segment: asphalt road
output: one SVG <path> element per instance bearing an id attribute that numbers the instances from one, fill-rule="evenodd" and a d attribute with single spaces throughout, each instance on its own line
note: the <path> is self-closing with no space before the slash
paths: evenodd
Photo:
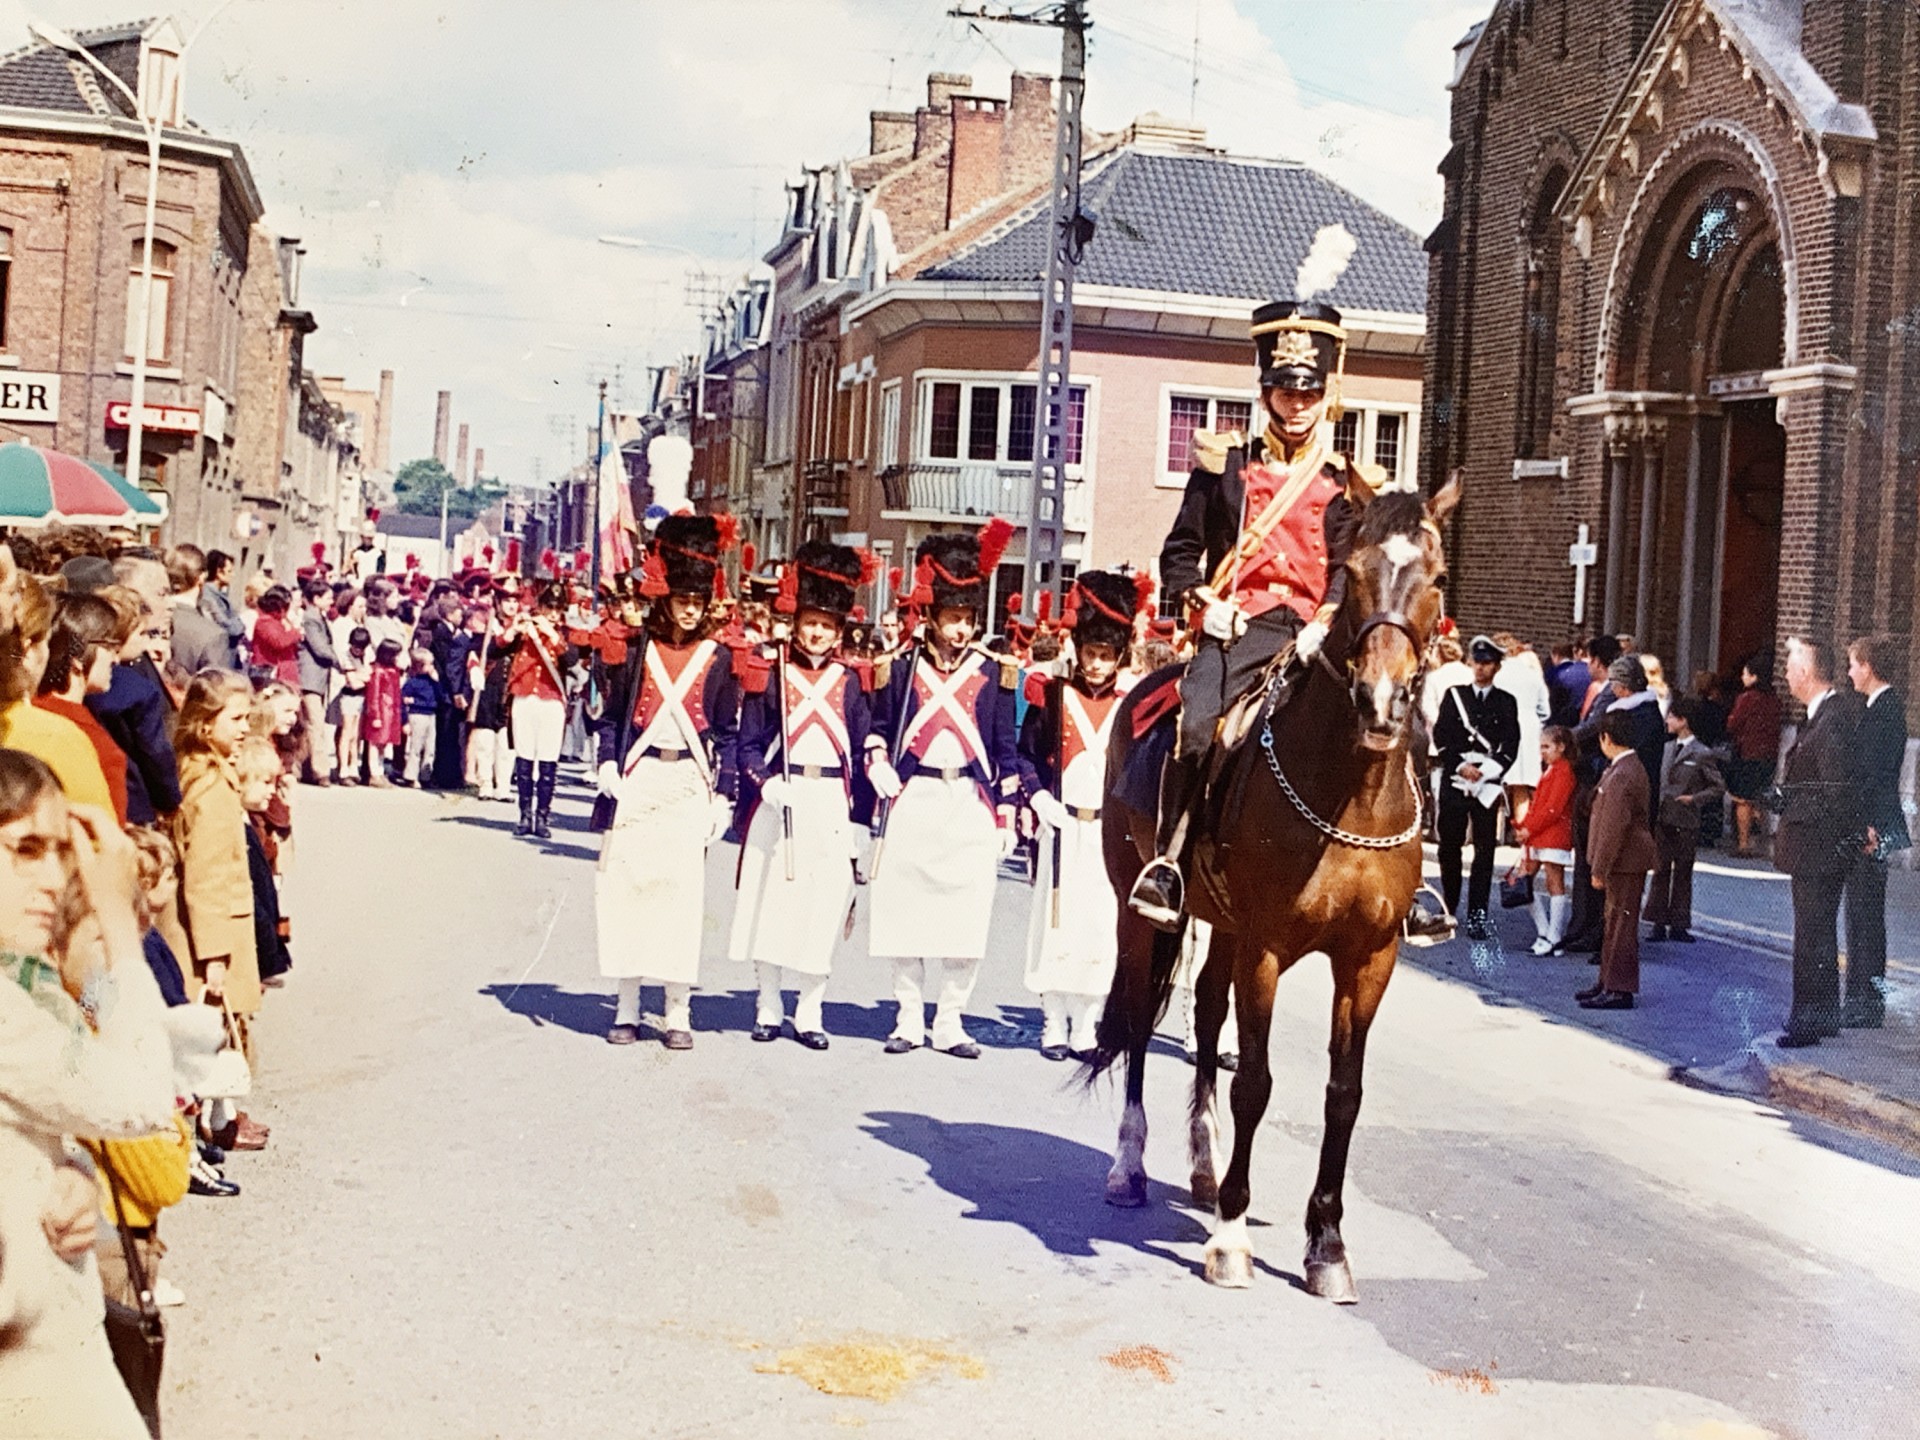
<path id="1" fill-rule="evenodd" d="M 1081 1092 L 1033 1050 L 1039 1019 L 1011 948 L 1024 892 L 1005 884 L 995 926 L 1010 942 L 975 996 L 983 1060 L 880 1053 L 891 1015 L 885 971 L 852 942 L 829 990 L 830 1053 L 750 1043 L 746 968 L 710 961 L 691 1053 L 604 1045 L 612 988 L 595 974 L 586 791 L 566 788 L 554 844 L 514 841 L 507 807 L 405 792 L 304 792 L 300 798 L 293 980 L 267 1001 L 255 1114 L 275 1126 L 272 1149 L 230 1161 L 242 1197 L 188 1201 L 162 1223 L 188 1307 L 171 1313 L 168 1434 L 183 1437 L 775 1436 L 867 1432 L 911 1437 L 1138 1435 L 1725 1440 L 1751 1436 L 1882 1437 L 1920 1433 L 1920 1175 L 1913 1163 L 1752 1104 L 1679 1087 L 1658 1058 L 1428 970 L 1402 967 L 1374 1032 L 1345 1225 L 1362 1303 L 1337 1310 L 1300 1289 L 1301 1221 L 1317 1145 L 1329 985 L 1311 959 L 1285 980 L 1273 1044 L 1278 1084 L 1256 1156 L 1253 1289 L 1220 1292 L 1198 1278 L 1207 1218 L 1187 1205 L 1183 1115 L 1189 1070 L 1172 1045 L 1149 1063 L 1151 1206 L 1116 1212 L 1100 1198 L 1119 1106 L 1110 1091 Z M 712 890 L 724 896 L 731 855 L 715 858 Z"/>

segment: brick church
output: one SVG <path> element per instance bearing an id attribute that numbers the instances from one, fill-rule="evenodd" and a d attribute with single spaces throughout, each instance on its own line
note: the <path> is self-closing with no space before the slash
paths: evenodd
<path id="1" fill-rule="evenodd" d="M 1754 651 L 1779 653 L 1793 633 L 1838 640 L 1882 630 L 1915 642 L 1920 418 L 1920 12 L 1907 0 L 1501 0 L 1458 47 L 1443 221 L 1429 238 L 1429 347 L 1422 454 L 1430 484 L 1458 466 L 1467 484 L 1452 543 L 1455 608 L 1464 627 L 1505 627 L 1542 643 L 1578 629 L 1632 633 L 1680 685 L 1700 668 L 1730 674 Z"/>

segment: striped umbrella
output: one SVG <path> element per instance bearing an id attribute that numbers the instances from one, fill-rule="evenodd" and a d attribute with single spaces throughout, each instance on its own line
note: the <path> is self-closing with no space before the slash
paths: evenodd
<path id="1" fill-rule="evenodd" d="M 0 446 L 0 524 L 23 526 L 63 524 L 136 527 L 158 525 L 166 516 L 163 505 L 110 468 L 22 442 Z"/>

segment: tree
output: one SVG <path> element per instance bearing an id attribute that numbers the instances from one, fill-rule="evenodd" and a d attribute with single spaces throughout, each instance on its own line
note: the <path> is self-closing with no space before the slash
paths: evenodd
<path id="1" fill-rule="evenodd" d="M 397 506 L 402 513 L 437 516 L 441 513 L 442 497 L 446 497 L 447 514 L 450 520 L 470 521 L 484 512 L 505 493 L 505 486 L 482 481 L 467 489 L 462 489 L 446 467 L 434 458 L 423 458 L 405 462 L 396 475 L 394 484 Z"/>

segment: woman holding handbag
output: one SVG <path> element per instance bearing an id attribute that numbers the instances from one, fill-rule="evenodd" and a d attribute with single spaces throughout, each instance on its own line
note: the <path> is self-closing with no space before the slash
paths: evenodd
<path id="1" fill-rule="evenodd" d="M 90 1247 L 74 1255 L 48 1220 L 51 1202 L 80 1156 L 69 1138 L 134 1138 L 171 1126 L 175 1100 L 171 1057 L 158 988 L 144 958 L 135 907 L 139 886 L 135 848 L 105 811 L 68 806 L 50 769 L 20 752 L 0 750 L 0 1083 L 0 1333 L 0 1434 L 92 1440 L 139 1440 L 150 1432 L 115 1366 L 104 1318 L 100 1278 Z M 149 1355 L 156 1392 L 158 1355 Z"/>

